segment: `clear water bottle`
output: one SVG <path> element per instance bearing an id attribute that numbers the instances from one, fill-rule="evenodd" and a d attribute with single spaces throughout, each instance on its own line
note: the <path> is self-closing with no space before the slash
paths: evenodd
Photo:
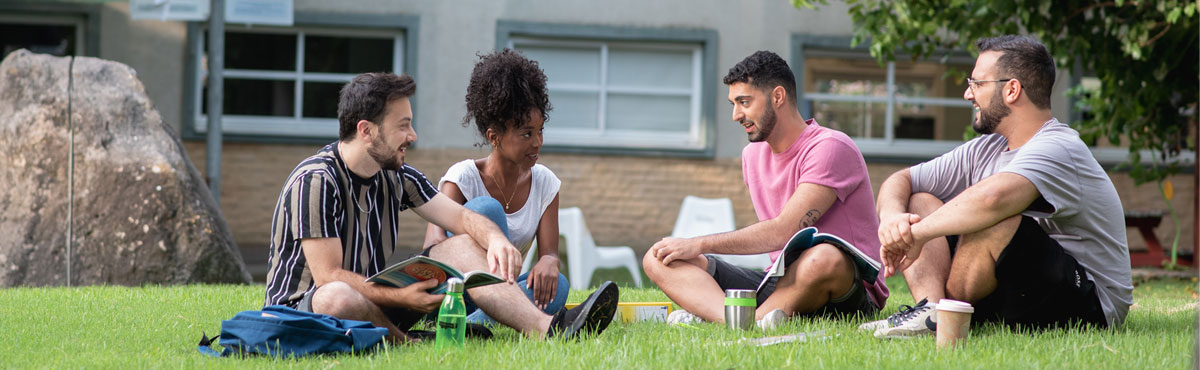
<path id="1" fill-rule="evenodd" d="M 449 278 L 447 282 L 447 290 L 439 311 L 436 326 L 435 348 L 442 348 L 463 347 L 465 342 L 465 331 L 466 327 L 465 312 L 465 305 L 463 297 L 463 281 L 458 278 Z"/>

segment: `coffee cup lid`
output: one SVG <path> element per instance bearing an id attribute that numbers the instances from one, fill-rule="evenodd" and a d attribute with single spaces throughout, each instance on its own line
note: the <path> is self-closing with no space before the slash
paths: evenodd
<path id="1" fill-rule="evenodd" d="M 943 299 L 937 303 L 937 310 L 956 312 L 973 313 L 975 308 L 969 303 L 955 300 L 947 299 Z"/>

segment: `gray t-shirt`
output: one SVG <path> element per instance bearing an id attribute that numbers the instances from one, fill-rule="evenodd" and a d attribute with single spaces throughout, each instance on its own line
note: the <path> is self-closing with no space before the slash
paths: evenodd
<path id="1" fill-rule="evenodd" d="M 1041 196 L 1021 214 L 1034 218 L 1088 273 L 1088 277 L 1096 284 L 1096 291 L 1110 326 L 1121 325 L 1132 302 L 1132 288 L 1130 262 L 1121 202 L 1111 180 L 1079 137 L 1078 132 L 1052 118 L 1022 147 L 1008 152 L 1006 138 L 998 134 L 985 135 L 970 141 L 937 158 L 910 168 L 913 192 L 928 192 L 946 202 L 969 187 L 998 172 L 1006 172 L 1020 175 L 1031 181 Z"/>

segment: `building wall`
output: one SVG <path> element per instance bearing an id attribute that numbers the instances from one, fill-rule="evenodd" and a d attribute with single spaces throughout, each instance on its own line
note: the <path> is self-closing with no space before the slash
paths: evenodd
<path id="1" fill-rule="evenodd" d="M 738 158 L 711 160 L 563 154 L 546 153 L 540 162 L 551 168 L 564 183 L 560 191 L 560 207 L 580 207 L 598 245 L 627 245 L 642 253 L 658 240 L 671 233 L 682 199 L 687 195 L 714 198 L 724 197 L 733 200 L 737 226 L 743 227 L 758 221 L 743 182 Z M 294 166 L 320 149 L 319 145 L 269 145 L 232 143 L 224 146 L 223 167 L 222 209 L 239 245 L 251 253 L 264 252 L 268 244 L 272 211 L 283 182 Z M 425 149 L 413 149 L 407 157 L 408 162 L 424 172 L 435 183 L 450 165 L 465 158 L 479 158 L 487 155 L 486 151 L 475 149 Z M 1112 178 L 1126 210 L 1165 210 L 1166 206 L 1154 185 L 1135 186 L 1125 173 L 1112 173 Z M 1176 195 L 1172 201 L 1183 226 L 1181 248 L 1192 246 L 1194 235 L 1190 227 L 1196 194 L 1192 174 L 1171 177 Z M 425 223 L 411 211 L 402 216 L 400 249 L 419 250 L 424 237 Z M 881 183 L 892 173 L 907 166 L 903 164 L 869 163 L 868 169 L 876 195 Z M 1169 218 L 1165 218 L 1155 233 L 1164 246 L 1169 247 L 1175 228 Z M 1145 244 L 1136 229 L 1128 229 L 1130 249 L 1144 249 Z M 204 143 L 188 142 L 186 146 L 191 158 L 203 158 Z"/>
<path id="2" fill-rule="evenodd" d="M 816 10 L 799 10 L 782 0 L 583 1 L 579 0 L 537 1 L 460 0 L 456 1 L 382 0 L 323 1 L 296 0 L 297 12 L 340 14 L 411 15 L 419 16 L 417 68 L 416 125 L 421 137 L 409 159 L 435 182 L 449 165 L 461 159 L 485 156 L 485 152 L 472 146 L 479 141 L 474 131 L 459 124 L 464 113 L 463 94 L 477 54 L 494 49 L 497 20 L 626 27 L 708 29 L 718 32 L 717 76 L 705 76 L 718 81 L 728 68 L 756 50 L 771 50 L 789 59 L 792 34 L 846 36 L 854 32 L 844 3 L 836 2 Z M 597 242 L 602 245 L 629 245 L 640 252 L 670 232 L 682 198 L 687 194 L 705 197 L 728 197 L 734 201 L 737 225 L 746 226 L 756 219 L 741 177 L 738 155 L 746 140 L 743 131 L 732 123 L 724 85 L 717 83 L 715 98 L 717 120 L 715 158 L 699 159 L 620 155 L 599 156 L 544 152 L 542 162 L 554 170 L 563 181 L 561 205 L 582 207 Z M 133 66 L 166 122 L 178 130 L 186 120 L 182 117 L 185 83 L 184 68 L 187 28 L 184 22 L 130 21 L 127 2 L 103 2 L 101 14 L 100 56 Z M 321 145 L 226 142 L 223 150 L 222 208 L 240 246 L 252 251 L 266 247 L 272 209 L 283 181 L 297 162 L 317 151 Z M 1150 186 L 1134 187 L 1126 174 L 1112 174 L 1126 210 L 1164 209 L 1156 189 Z M 1177 195 L 1173 203 L 1184 225 L 1195 222 L 1192 207 L 1196 194 L 1191 174 L 1173 177 Z M 418 248 L 425 225 L 410 213 L 402 230 L 403 248 Z M 874 189 L 891 173 L 905 166 L 886 159 L 868 158 Z M 1068 74 L 1061 72 L 1053 102 L 1055 116 L 1065 119 L 1069 115 L 1064 94 Z M 204 141 L 189 140 L 184 143 L 194 163 L 204 171 Z M 1156 230 L 1159 239 L 1168 244 L 1175 228 L 1168 219 Z M 1192 245 L 1193 232 L 1186 225 L 1181 245 Z M 1135 230 L 1129 230 L 1132 248 L 1144 245 Z"/>
<path id="3" fill-rule="evenodd" d="M 181 120 L 181 105 L 183 101 L 183 83 L 185 52 L 186 25 L 182 22 L 149 20 L 131 21 L 128 2 L 105 3 L 101 13 L 100 58 L 121 62 L 133 68 L 166 123 L 179 131 Z"/>

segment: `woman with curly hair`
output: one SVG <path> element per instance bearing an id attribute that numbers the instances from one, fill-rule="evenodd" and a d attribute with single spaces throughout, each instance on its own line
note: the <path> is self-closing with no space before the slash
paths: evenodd
<path id="1" fill-rule="evenodd" d="M 538 242 L 538 259 L 531 271 L 518 277 L 517 281 L 533 303 L 547 313 L 553 314 L 564 307 L 569 288 L 566 278 L 559 271 L 558 244 L 558 193 L 561 183 L 551 170 L 537 162 L 543 139 L 542 134 L 544 123 L 551 108 L 546 87 L 546 76 L 536 63 L 509 48 L 480 57 L 472 72 L 466 95 L 467 113 L 463 121 L 464 127 L 473 124 L 492 149 L 488 157 L 464 160 L 451 166 L 438 184 L 442 193 L 495 221 L 524 256 L 536 235 Z M 436 244 L 447 238 L 447 232 L 431 222 L 427 229 L 425 247 Z M 489 324 L 494 322 L 479 309 L 468 315 L 468 322 Z"/>

